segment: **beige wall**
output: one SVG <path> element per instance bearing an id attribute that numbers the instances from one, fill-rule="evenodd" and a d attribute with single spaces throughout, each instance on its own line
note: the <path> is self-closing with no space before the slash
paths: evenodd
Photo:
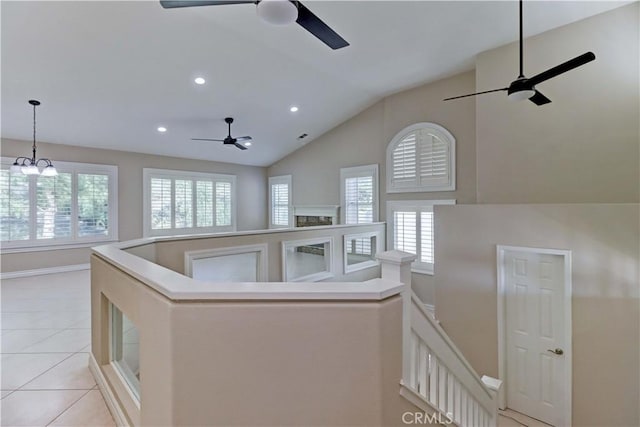
<path id="1" fill-rule="evenodd" d="M 258 167 L 135 153 L 55 144 L 38 143 L 39 154 L 54 160 L 114 165 L 118 166 L 118 186 L 119 210 L 118 214 L 119 240 L 124 241 L 142 237 L 143 222 L 142 207 L 143 201 L 142 194 L 143 190 L 142 173 L 143 167 L 154 168 L 233 174 L 237 176 L 237 230 L 265 229 L 267 220 L 266 179 L 266 168 Z M 40 252 L 2 254 L 2 272 L 8 272 L 86 263 L 89 262 L 89 248 Z M 14 157 L 27 153 L 30 146 L 29 142 L 2 139 L 2 156 Z"/>
<path id="2" fill-rule="evenodd" d="M 638 404 L 640 397 L 639 386 L 640 316 L 639 312 L 640 262 L 640 210 L 638 204 L 571 204 L 567 205 L 478 205 L 437 207 L 436 234 L 447 237 L 436 240 L 436 314 L 444 328 L 478 373 L 498 376 L 497 340 L 497 286 L 496 245 L 507 245 L 572 250 L 573 394 L 573 424 L 577 426 L 625 426 L 640 425 Z"/>
<path id="3" fill-rule="evenodd" d="M 475 169 L 475 104 L 471 99 L 453 103 L 442 102 L 442 99 L 453 94 L 473 92 L 475 88 L 475 76 L 472 71 L 389 96 L 268 168 L 268 176 L 291 174 L 293 183 L 293 205 L 318 204 L 340 205 L 340 168 L 360 165 L 379 164 L 380 198 L 380 220 L 385 221 L 386 200 L 445 199 L 456 199 L 458 203 L 476 203 Z M 447 128 L 456 138 L 457 160 L 457 192 L 386 194 L 386 149 L 388 144 L 397 133 L 407 126 L 418 122 L 434 122 Z M 433 300 L 433 276 L 413 274 L 414 291 L 427 303 Z"/>
<path id="4" fill-rule="evenodd" d="M 479 203 L 543 203 L 638 202 L 640 189 L 639 144 L 640 109 L 639 2 L 629 5 L 525 40 L 525 73 L 531 76 L 585 52 L 594 51 L 596 60 L 564 75 L 540 84 L 537 88 L 553 101 L 539 108 L 530 102 L 511 102 L 502 94 L 477 96 L 477 182 Z M 517 43 L 479 54 L 476 64 L 477 91 L 503 87 L 518 75 L 518 60 Z"/>
<path id="5" fill-rule="evenodd" d="M 343 240 L 345 235 L 369 232 L 377 232 L 380 236 L 381 247 L 384 251 L 385 235 L 385 224 L 372 224 L 347 227 L 313 229 L 298 228 L 293 231 L 282 231 L 231 236 L 219 236 L 210 238 L 188 239 L 160 241 L 156 242 L 152 250 L 127 249 L 127 252 L 138 255 L 143 254 L 146 259 L 152 258 L 148 255 L 153 254 L 153 262 L 164 267 L 184 275 L 185 265 L 184 252 L 260 244 L 265 244 L 267 248 L 266 254 L 267 260 L 268 282 L 283 282 L 282 259 L 282 242 L 331 237 L 333 242 L 332 249 L 333 277 L 325 280 L 331 282 L 342 282 L 347 281 L 360 282 L 380 277 L 380 267 L 376 266 L 348 273 L 344 273 L 344 244 Z"/>
<path id="6" fill-rule="evenodd" d="M 134 425 L 159 426 L 232 426 L 302 425 L 309 426 L 401 426 L 403 412 L 422 412 L 399 395 L 399 380 L 402 375 L 402 299 L 397 295 L 381 301 L 221 301 L 178 302 L 169 300 L 97 256 L 92 256 L 92 353 L 109 388 L 117 397 L 120 406 Z M 112 302 L 138 327 L 140 340 L 140 409 L 136 409 L 109 362 L 108 300 Z"/>

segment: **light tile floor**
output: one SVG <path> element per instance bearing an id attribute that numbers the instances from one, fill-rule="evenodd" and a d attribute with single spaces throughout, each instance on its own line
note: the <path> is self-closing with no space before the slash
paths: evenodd
<path id="1" fill-rule="evenodd" d="M 0 289 L 1 310 L 0 335 L 1 344 L 0 379 L 1 385 L 0 426 L 116 426 L 88 368 L 88 359 L 90 348 L 90 280 L 89 271 L 67 273 L 3 280 Z"/>

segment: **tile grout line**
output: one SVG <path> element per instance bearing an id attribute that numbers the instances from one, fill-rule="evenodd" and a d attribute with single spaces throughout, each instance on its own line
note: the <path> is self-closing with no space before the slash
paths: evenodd
<path id="1" fill-rule="evenodd" d="M 48 426 L 52 423 L 79 401 L 88 394 L 91 390 L 92 389 L 89 389 L 77 399 L 70 404 L 69 406 L 64 409 L 56 416 L 45 425 Z"/>
<path id="2" fill-rule="evenodd" d="M 67 357 L 63 359 L 59 362 L 47 369 L 43 372 L 30 380 L 23 384 L 15 390 L 13 391 L 19 391 L 17 390 L 25 391 L 27 390 L 21 390 L 22 388 L 51 370 L 74 355 L 74 353 L 70 353 Z M 46 354 L 44 353 L 30 353 L 33 354 Z M 22 354 L 26 354 L 28 353 L 24 353 Z"/>

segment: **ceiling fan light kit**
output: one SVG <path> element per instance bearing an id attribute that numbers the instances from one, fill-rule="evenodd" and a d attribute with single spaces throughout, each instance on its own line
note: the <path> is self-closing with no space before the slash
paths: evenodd
<path id="1" fill-rule="evenodd" d="M 298 17 L 298 9 L 290 0 L 261 0 L 257 5 L 257 13 L 259 17 L 268 23 L 275 25 L 287 25 L 295 22 Z"/>
<path id="2" fill-rule="evenodd" d="M 332 49 L 336 50 L 349 46 L 349 43 L 345 40 L 299 1 L 295 0 L 160 0 L 161 6 L 166 9 L 182 8 L 187 7 L 232 5 L 239 4 L 257 4 L 257 15 L 267 22 L 276 25 L 285 25 L 295 22 L 313 35 Z"/>
<path id="3" fill-rule="evenodd" d="M 520 72 L 518 78 L 507 87 L 447 98 L 444 101 L 452 100 L 484 94 L 495 92 L 506 91 L 509 99 L 515 101 L 519 101 L 527 99 L 539 106 L 551 103 L 551 100 L 544 95 L 535 88 L 536 85 L 550 79 L 595 60 L 595 54 L 592 52 L 587 52 L 557 66 L 553 67 L 530 78 L 525 77 L 523 63 L 524 58 L 523 51 L 523 0 L 519 0 L 519 70 Z"/>

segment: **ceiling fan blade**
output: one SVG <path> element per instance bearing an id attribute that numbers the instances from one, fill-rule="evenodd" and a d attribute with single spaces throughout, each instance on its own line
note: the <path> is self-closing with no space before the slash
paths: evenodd
<path id="1" fill-rule="evenodd" d="M 175 8 L 206 6 L 208 6 L 238 4 L 256 3 L 256 0 L 160 0 L 161 6 L 166 9 Z"/>
<path id="2" fill-rule="evenodd" d="M 444 99 L 444 101 L 451 100 L 468 97 L 489 93 L 508 90 L 508 88 L 500 88 L 502 89 L 497 89 L 486 91 L 480 92 L 464 95 L 453 97 L 448 98 Z"/>
<path id="3" fill-rule="evenodd" d="M 551 103 L 551 100 L 541 93 L 540 92 L 536 90 L 534 95 L 528 99 L 539 106 L 542 105 L 546 104 Z"/>
<path id="4" fill-rule="evenodd" d="M 242 150 L 247 150 L 248 148 L 243 145 L 236 142 L 233 144 L 238 148 Z"/>
<path id="5" fill-rule="evenodd" d="M 209 141 L 220 142 L 224 142 L 224 140 L 217 139 L 213 139 L 197 138 L 191 138 L 191 140 L 198 141 Z"/>
<path id="6" fill-rule="evenodd" d="M 536 75 L 528 79 L 528 83 L 534 86 L 542 82 L 557 76 L 592 61 L 596 58 L 594 52 L 588 52 L 543 72 Z"/>
<path id="7" fill-rule="evenodd" d="M 248 141 L 252 140 L 252 137 L 250 136 L 243 136 L 235 138 L 237 142 L 238 141 Z"/>
<path id="8" fill-rule="evenodd" d="M 298 10 L 298 17 L 296 22 L 324 43 L 334 50 L 349 46 L 349 43 L 345 40 L 314 14 L 300 2 L 293 2 L 297 4 Z"/>

